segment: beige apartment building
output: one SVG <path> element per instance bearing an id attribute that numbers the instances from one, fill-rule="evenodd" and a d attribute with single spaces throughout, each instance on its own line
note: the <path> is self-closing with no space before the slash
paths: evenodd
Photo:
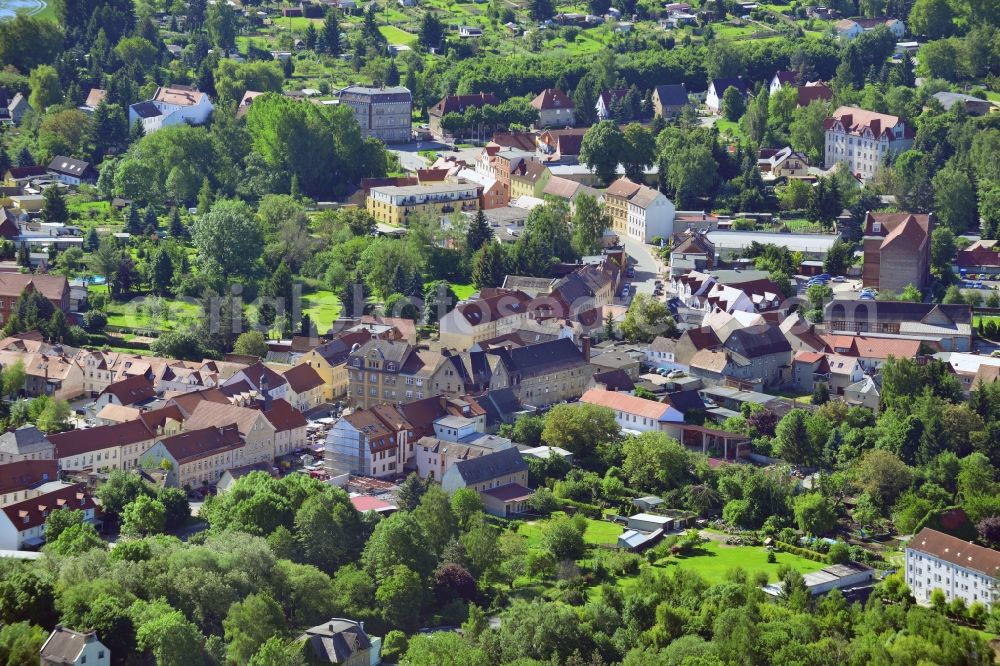
<path id="1" fill-rule="evenodd" d="M 186 431 L 157 441 L 149 451 L 146 457 L 154 467 L 161 467 L 162 461 L 166 460 L 170 467 L 167 471 L 167 485 L 172 487 L 193 488 L 217 482 L 225 471 L 241 466 L 241 450 L 246 446 L 237 425 L 234 423 L 223 427 L 208 427 Z"/>

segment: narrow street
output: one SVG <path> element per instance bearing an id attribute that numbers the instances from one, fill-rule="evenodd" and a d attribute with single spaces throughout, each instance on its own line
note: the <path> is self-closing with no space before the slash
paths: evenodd
<path id="1" fill-rule="evenodd" d="M 622 238 L 623 245 L 632 262 L 635 272 L 635 277 L 631 280 L 634 293 L 652 294 L 655 286 L 655 281 L 663 279 L 659 271 L 658 263 L 652 253 L 655 249 L 631 238 Z"/>

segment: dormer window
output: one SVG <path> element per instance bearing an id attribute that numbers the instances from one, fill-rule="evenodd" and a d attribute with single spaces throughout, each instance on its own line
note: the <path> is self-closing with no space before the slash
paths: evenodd
<path id="1" fill-rule="evenodd" d="M 875 221 L 872 226 L 874 234 L 875 233 L 880 233 L 881 231 L 881 226 L 880 222 L 876 221 Z"/>

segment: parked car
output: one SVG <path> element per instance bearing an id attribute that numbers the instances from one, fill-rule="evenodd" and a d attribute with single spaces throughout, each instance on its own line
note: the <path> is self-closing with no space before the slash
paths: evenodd
<path id="1" fill-rule="evenodd" d="M 846 282 L 846 278 L 843 276 L 836 276 L 832 278 L 832 281 L 840 283 Z"/>

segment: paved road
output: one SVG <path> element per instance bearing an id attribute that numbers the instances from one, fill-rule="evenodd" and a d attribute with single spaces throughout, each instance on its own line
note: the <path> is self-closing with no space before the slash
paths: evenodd
<path id="1" fill-rule="evenodd" d="M 627 237 L 623 239 L 623 244 L 635 270 L 635 277 L 631 280 L 634 292 L 638 293 L 653 294 L 655 281 L 662 278 L 656 261 L 651 253 L 654 249 L 636 240 Z"/>
<path id="2" fill-rule="evenodd" d="M 412 142 L 404 144 L 395 144 L 388 148 L 399 156 L 401 166 L 404 171 L 414 172 L 418 169 L 428 168 L 429 164 L 419 153 L 419 151 L 432 150 L 444 150 L 448 148 L 446 145 L 432 141 L 423 141 L 421 142 Z"/>

